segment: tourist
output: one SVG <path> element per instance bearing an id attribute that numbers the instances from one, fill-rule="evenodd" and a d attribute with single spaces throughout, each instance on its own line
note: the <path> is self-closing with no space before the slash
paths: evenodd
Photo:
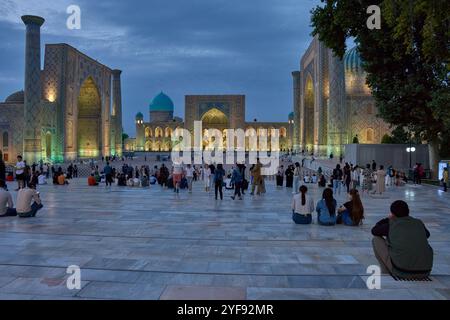
<path id="1" fill-rule="evenodd" d="M 211 187 L 211 170 L 207 163 L 206 163 L 202 169 L 202 174 L 204 183 L 205 191 L 205 192 L 209 192 Z"/>
<path id="2" fill-rule="evenodd" d="M 294 169 L 292 165 L 289 165 L 285 172 L 286 178 L 286 188 L 291 188 L 293 187 L 293 183 Z"/>
<path id="3" fill-rule="evenodd" d="M 220 193 L 220 199 L 223 200 L 223 189 L 222 191 L 223 186 L 223 182 L 225 174 L 225 171 L 222 164 L 218 164 L 216 169 L 214 171 L 215 194 L 215 198 L 217 201 L 218 197 L 218 193 Z"/>
<path id="4" fill-rule="evenodd" d="M 291 206 L 293 211 L 292 217 L 293 221 L 297 224 L 311 224 L 312 220 L 312 214 L 314 210 L 314 202 L 312 197 L 306 195 L 308 188 L 303 185 L 299 189 L 300 193 L 293 195 L 292 202 Z"/>
<path id="5" fill-rule="evenodd" d="M 359 172 L 359 168 L 356 164 L 351 170 L 351 174 L 352 188 L 355 189 L 358 187 L 359 183 L 359 176 L 360 176 Z"/>
<path id="6" fill-rule="evenodd" d="M 191 164 L 187 164 L 187 166 L 184 172 L 185 172 L 185 176 L 187 181 L 187 185 L 189 193 L 192 193 L 192 188 L 194 176 L 194 168 L 192 168 Z"/>
<path id="7" fill-rule="evenodd" d="M 124 173 L 120 173 L 118 177 L 118 181 L 117 184 L 119 186 L 126 186 L 127 184 L 126 175 Z M 95 178 L 94 179 L 95 181 Z"/>
<path id="8" fill-rule="evenodd" d="M 57 180 L 57 184 L 60 185 L 68 185 L 69 183 L 66 179 L 65 175 L 61 172 L 58 175 Z"/>
<path id="9" fill-rule="evenodd" d="M 373 172 L 369 163 L 366 165 L 366 169 L 364 169 L 362 175 L 363 175 L 362 192 L 363 193 L 366 191 L 368 194 L 372 189 L 372 182 L 373 176 L 372 178 Z"/>
<path id="10" fill-rule="evenodd" d="M 321 187 L 326 187 L 326 179 L 324 175 L 322 174 L 321 174 L 318 182 L 318 186 Z"/>
<path id="11" fill-rule="evenodd" d="M 277 187 L 281 187 L 283 186 L 284 174 L 284 166 L 282 165 L 278 167 L 276 178 L 276 183 Z"/>
<path id="12" fill-rule="evenodd" d="M 44 163 L 42 167 L 42 172 L 45 176 L 46 179 L 50 178 L 49 177 L 49 167 L 47 163 Z M 75 177 L 75 172 L 74 175 Z"/>
<path id="13" fill-rule="evenodd" d="M 88 186 L 98 186 L 99 184 L 96 180 L 94 176 L 94 174 L 91 174 L 88 178 Z"/>
<path id="14" fill-rule="evenodd" d="M 0 179 L 0 217 L 12 216 L 16 216 L 17 214 L 16 209 L 14 209 L 13 201 L 10 192 L 5 189 L 6 188 L 6 184 L 5 180 Z"/>
<path id="15" fill-rule="evenodd" d="M 318 178 L 316 174 L 314 172 L 313 175 L 311 177 L 311 182 L 312 184 L 316 184 L 318 180 Z"/>
<path id="16" fill-rule="evenodd" d="M 155 185 L 157 182 L 157 178 L 155 176 L 151 175 L 149 178 L 149 184 L 151 185 Z"/>
<path id="17" fill-rule="evenodd" d="M 371 168 L 373 172 L 376 171 L 377 167 L 377 165 L 375 161 L 376 160 L 372 160 L 372 164 Z"/>
<path id="18" fill-rule="evenodd" d="M 295 164 L 293 176 L 293 189 L 292 193 L 295 194 L 299 192 L 299 187 L 301 170 L 299 162 L 296 162 Z"/>
<path id="19" fill-rule="evenodd" d="M 234 195 L 230 197 L 234 200 L 235 200 L 235 197 L 238 196 L 239 200 L 242 200 L 241 191 L 242 186 L 241 186 L 243 179 L 242 174 L 238 166 L 236 166 L 233 170 L 231 179 L 234 186 Z"/>
<path id="20" fill-rule="evenodd" d="M 15 166 L 15 170 L 16 178 L 18 184 L 18 188 L 15 190 L 17 191 L 20 189 L 25 187 L 25 180 L 24 171 L 26 166 L 21 155 L 18 155 L 17 158 L 17 162 Z"/>
<path id="21" fill-rule="evenodd" d="M 381 195 L 384 191 L 385 193 L 385 182 L 386 172 L 383 165 L 380 165 L 379 170 L 376 171 L 376 188 L 373 194 L 379 193 Z"/>
<path id="22" fill-rule="evenodd" d="M 144 173 L 141 177 L 140 183 L 141 185 L 141 187 L 149 187 L 149 180 L 148 176 Z"/>
<path id="23" fill-rule="evenodd" d="M 107 160 L 105 167 L 104 166 L 103 171 L 105 175 L 105 177 L 106 187 L 111 186 L 112 186 L 113 180 L 112 169 L 108 161 Z"/>
<path id="24" fill-rule="evenodd" d="M 159 172 L 159 184 L 163 187 L 167 188 L 167 185 L 169 177 L 170 174 L 168 168 L 164 165 L 166 164 L 162 164 L 160 169 Z"/>
<path id="25" fill-rule="evenodd" d="M 336 224 L 336 209 L 337 203 L 333 196 L 333 192 L 331 188 L 326 188 L 323 192 L 321 201 L 320 199 L 316 206 L 316 211 L 318 215 L 317 219 L 320 225 L 331 226 Z"/>
<path id="26" fill-rule="evenodd" d="M 350 199 L 338 209 L 337 223 L 339 224 L 342 223 L 349 226 L 357 226 L 361 225 L 364 218 L 364 209 L 357 189 L 351 189 L 348 195 Z"/>
<path id="27" fill-rule="evenodd" d="M 341 192 L 341 188 L 343 177 L 343 172 L 340 165 L 341 164 L 337 164 L 335 169 L 334 169 L 332 174 L 333 180 L 333 193 L 335 194 L 339 194 L 339 196 Z"/>
<path id="28" fill-rule="evenodd" d="M 350 165 L 347 162 L 344 167 L 343 174 L 344 176 L 344 180 L 343 178 L 346 188 L 348 194 L 350 191 L 350 185 L 352 180 L 351 171 L 352 173 Z"/>
<path id="29" fill-rule="evenodd" d="M 39 183 L 39 178 L 38 178 L 40 174 L 40 172 L 38 171 L 34 171 L 31 176 L 29 182 L 30 183 L 35 184 L 33 185 L 38 185 Z"/>
<path id="30" fill-rule="evenodd" d="M 244 163 L 237 165 L 240 171 L 242 177 L 241 190 L 242 195 L 245 195 L 245 191 L 248 189 L 248 185 L 249 185 L 248 181 L 246 178 L 246 167 Z"/>
<path id="31" fill-rule="evenodd" d="M 234 189 L 231 177 L 231 174 L 228 174 L 224 180 L 225 189 L 228 190 L 232 190 Z"/>
<path id="32" fill-rule="evenodd" d="M 428 276 L 431 272 L 433 264 L 433 250 L 427 240 L 430 236 L 429 232 L 422 221 L 409 216 L 409 208 L 406 202 L 398 200 L 391 204 L 389 217 L 379 221 L 372 229 L 374 254 L 379 262 L 383 273 L 390 273 L 397 277 L 404 278 L 422 279 Z"/>
<path id="33" fill-rule="evenodd" d="M 72 179 L 73 173 L 73 165 L 72 163 L 68 166 L 67 171 L 67 179 Z"/>
<path id="34" fill-rule="evenodd" d="M 259 158 L 257 158 L 257 163 L 256 163 L 251 171 L 253 178 L 251 193 L 249 194 L 254 195 L 255 189 L 256 187 L 256 191 L 257 195 L 260 195 L 262 192 L 262 185 L 263 183 L 262 178 L 263 180 L 261 173 L 262 165 Z"/>
<path id="35" fill-rule="evenodd" d="M 391 164 L 387 169 L 387 173 L 386 177 L 387 177 L 386 185 L 389 186 L 393 186 L 394 183 L 395 171 L 392 166 Z"/>
<path id="36" fill-rule="evenodd" d="M 443 171 L 443 176 L 442 180 L 443 186 L 443 191 L 446 192 L 447 192 L 447 188 L 449 179 L 449 174 L 448 167 L 445 167 Z"/>
<path id="37" fill-rule="evenodd" d="M 76 164 L 75 164 L 73 168 L 73 176 L 74 178 L 78 178 L 78 168 Z"/>
<path id="38" fill-rule="evenodd" d="M 0 180 L 6 181 L 6 167 L 5 163 L 3 159 L 3 155 L 1 149 L 0 151 Z"/>
<path id="39" fill-rule="evenodd" d="M 173 165 L 172 172 L 173 182 L 174 188 L 174 192 L 179 193 L 181 181 L 183 176 L 183 168 L 182 164 L 178 163 L 174 163 Z"/>
<path id="40" fill-rule="evenodd" d="M 38 177 L 38 185 L 43 185 L 47 184 L 47 173 L 42 172 Z"/>
<path id="41" fill-rule="evenodd" d="M 43 207 L 42 203 L 40 199 L 39 192 L 36 191 L 36 185 L 29 183 L 28 187 L 20 189 L 17 196 L 16 210 L 19 217 L 25 217 L 23 218 L 31 217 L 35 217 L 38 210 L 39 210 Z"/>

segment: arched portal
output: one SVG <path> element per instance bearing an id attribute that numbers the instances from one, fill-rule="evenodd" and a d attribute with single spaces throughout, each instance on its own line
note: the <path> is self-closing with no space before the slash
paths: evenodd
<path id="1" fill-rule="evenodd" d="M 305 87 L 305 98 L 304 121 L 304 127 L 305 136 L 304 141 L 308 147 L 312 147 L 314 143 L 314 86 L 313 81 L 311 75 L 308 74 Z"/>
<path id="2" fill-rule="evenodd" d="M 221 130 L 228 128 L 228 118 L 223 112 L 216 108 L 211 108 L 210 110 L 205 113 L 204 114 L 201 119 L 203 128 L 207 128 L 205 127 L 216 129 L 223 129 Z"/>
<path id="3" fill-rule="evenodd" d="M 78 98 L 78 127 L 77 131 L 78 151 L 78 157 L 85 158 L 97 157 L 101 154 L 100 150 L 101 146 L 101 101 L 98 88 L 92 77 L 88 77 L 81 86 Z"/>

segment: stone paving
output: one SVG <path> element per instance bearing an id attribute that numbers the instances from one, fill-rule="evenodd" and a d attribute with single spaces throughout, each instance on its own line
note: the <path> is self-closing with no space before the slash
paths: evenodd
<path id="1" fill-rule="evenodd" d="M 0 219 L 0 299 L 450 299 L 450 196 L 431 186 L 409 186 L 389 189 L 383 196 L 363 196 L 366 218 L 363 227 L 325 227 L 314 224 L 307 226 L 295 225 L 291 219 L 291 190 L 274 186 L 273 181 L 268 182 L 266 195 L 252 197 L 248 195 L 241 201 L 230 200 L 231 191 L 227 191 L 224 201 L 215 201 L 214 196 L 203 191 L 201 182 L 195 183 L 192 195 L 183 190 L 179 196 L 158 186 L 147 189 L 120 187 L 88 187 L 85 178 L 72 180 L 69 186 L 42 185 L 39 189 L 45 206 L 36 218 L 24 219 L 9 217 Z M 431 233 L 430 241 L 435 251 L 435 262 L 431 282 L 397 282 L 387 276 L 383 276 L 380 290 L 367 290 L 366 283 L 368 266 L 377 263 L 372 253 L 370 230 L 374 223 L 386 215 L 391 201 L 404 198 L 410 205 L 412 214 L 425 222 Z M 81 290 L 69 290 L 66 286 L 66 268 L 70 265 L 81 266 Z M 310 193 L 318 200 L 321 190 L 310 184 Z M 337 197 L 340 205 L 347 197 L 343 194 Z M 11 190 L 16 184 L 9 184 Z"/>

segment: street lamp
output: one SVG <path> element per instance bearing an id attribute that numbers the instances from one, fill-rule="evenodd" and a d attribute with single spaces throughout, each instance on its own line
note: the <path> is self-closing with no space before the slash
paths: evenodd
<path id="1" fill-rule="evenodd" d="M 412 166 L 412 152 L 413 154 L 416 150 L 416 148 L 414 147 L 409 146 L 411 147 L 406 148 L 406 150 L 409 154 L 409 166 L 410 170 Z"/>

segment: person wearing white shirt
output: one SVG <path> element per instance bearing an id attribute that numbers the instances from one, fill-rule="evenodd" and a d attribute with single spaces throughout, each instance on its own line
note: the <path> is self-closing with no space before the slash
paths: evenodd
<path id="1" fill-rule="evenodd" d="M 11 194 L 6 190 L 5 189 L 6 184 L 4 180 L 0 180 L 0 217 L 12 216 L 16 216 L 17 215 L 16 211 L 13 206 L 13 202 Z"/>
<path id="2" fill-rule="evenodd" d="M 16 191 L 24 187 L 25 183 L 25 178 L 24 171 L 26 167 L 25 163 L 23 160 L 22 156 L 18 155 L 20 156 L 17 156 L 17 162 L 15 167 L 16 179 L 18 184 L 18 188 Z"/>
<path id="3" fill-rule="evenodd" d="M 38 176 L 38 183 L 39 185 L 43 185 L 47 184 L 46 178 L 46 174 L 44 172 L 42 173 Z"/>
<path id="4" fill-rule="evenodd" d="M 301 170 L 300 163 L 298 162 L 295 163 L 295 168 L 293 174 L 293 189 L 292 193 L 295 194 L 299 193 L 298 192 L 300 179 Z"/>
<path id="5" fill-rule="evenodd" d="M 35 217 L 38 210 L 40 210 L 43 206 L 40 199 L 39 194 L 36 190 L 36 186 L 34 184 L 30 183 L 28 187 L 21 189 L 18 191 L 16 207 L 17 214 L 21 217 Z"/>
<path id="6" fill-rule="evenodd" d="M 205 164 L 205 165 L 202 172 L 203 172 L 203 177 L 205 185 L 205 191 L 208 192 L 210 191 L 211 185 L 211 169 L 210 169 L 208 164 Z"/>
<path id="7" fill-rule="evenodd" d="M 187 180 L 188 188 L 190 194 L 192 191 L 192 187 L 194 175 L 194 170 L 190 164 L 188 164 L 185 170 L 185 176 Z"/>
<path id="8" fill-rule="evenodd" d="M 314 211 L 314 201 L 311 196 L 307 196 L 307 190 L 308 190 L 306 186 L 302 185 L 300 188 L 300 193 L 294 195 L 292 200 L 292 204 L 291 206 L 293 211 L 292 216 L 293 221 L 297 224 L 311 224 L 312 220 L 312 214 Z"/>

